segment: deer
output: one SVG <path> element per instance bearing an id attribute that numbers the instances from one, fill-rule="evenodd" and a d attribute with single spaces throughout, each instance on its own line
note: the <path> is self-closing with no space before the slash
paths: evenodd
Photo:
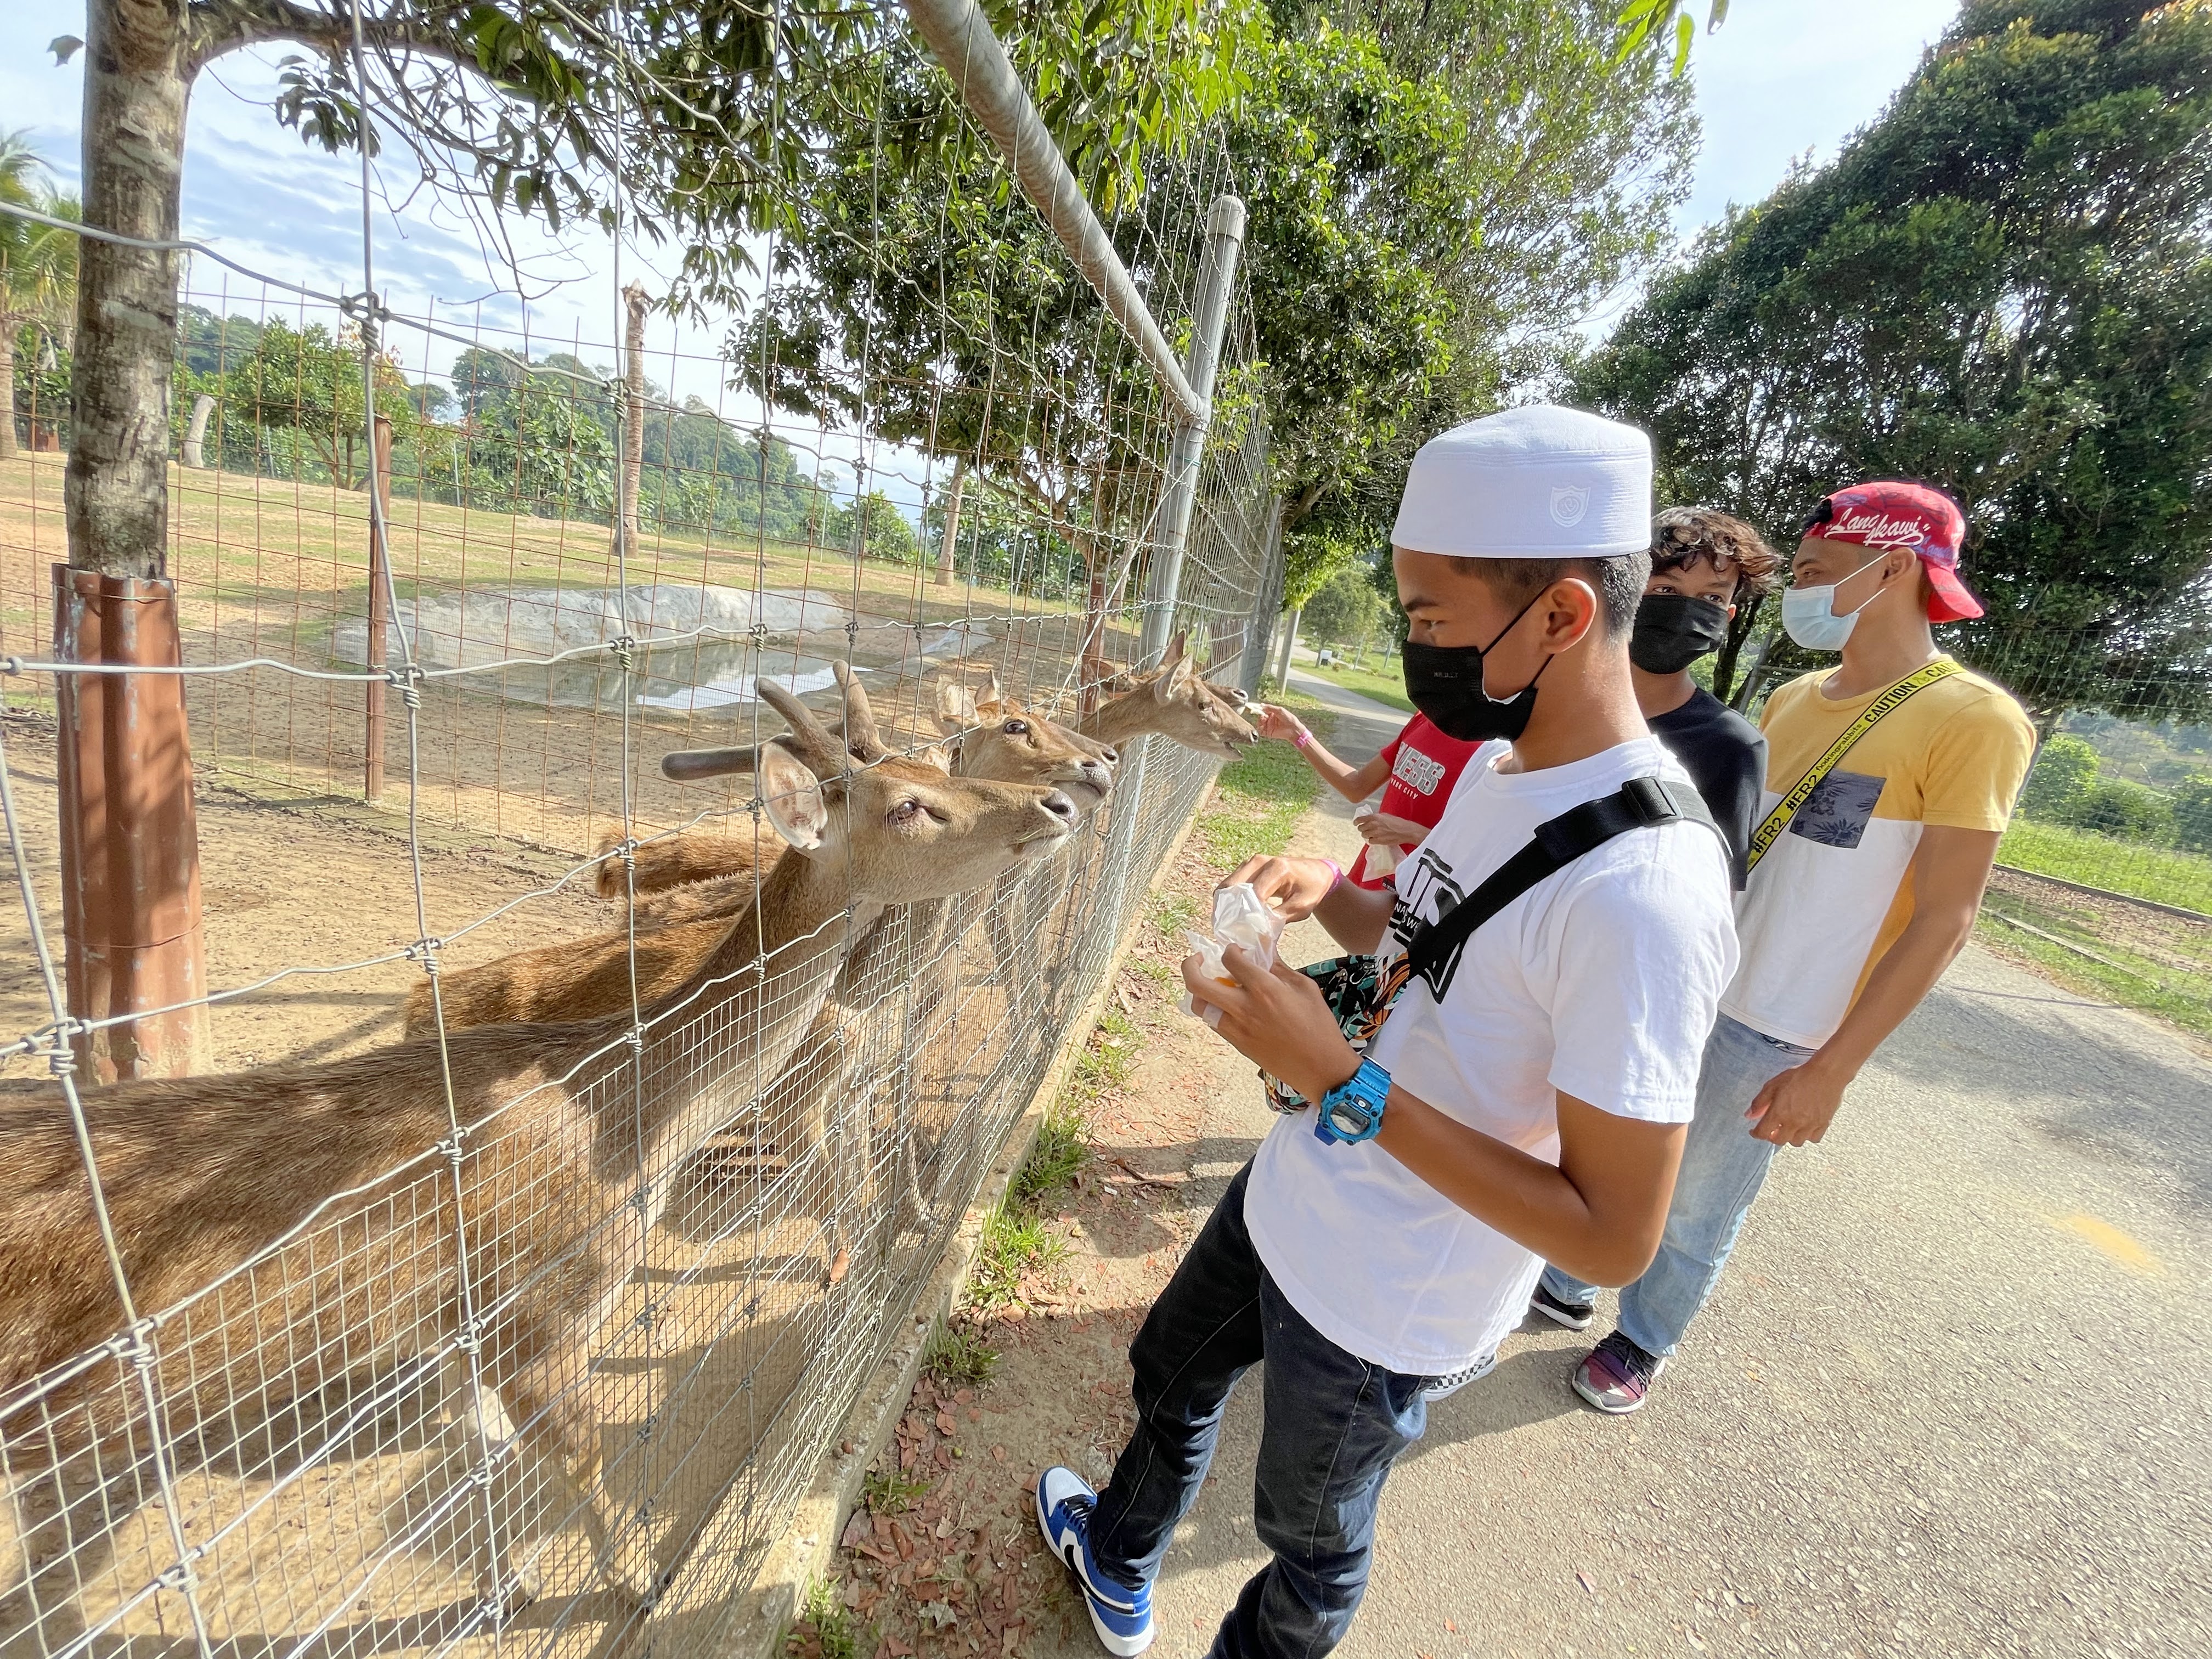
<path id="1" fill-rule="evenodd" d="M 1087 812 L 1105 799 L 1119 757 L 1117 750 L 1029 710 L 1002 690 L 994 672 L 980 692 L 948 679 L 936 686 L 934 717 L 939 732 L 953 751 L 953 775 L 1058 785 Z M 721 902 L 721 895 L 695 894 L 689 903 L 661 907 L 650 902 L 653 895 L 750 875 L 762 859 L 774 859 L 781 848 L 757 834 L 737 836 L 690 830 L 671 838 L 635 846 L 627 878 L 622 862 L 611 856 L 621 845 L 619 835 L 610 835 L 599 846 L 593 887 L 601 898 L 621 900 L 627 891 L 641 901 L 633 911 L 638 927 L 655 927 L 708 914 L 701 906 Z"/>
<path id="2" fill-rule="evenodd" d="M 1055 787 L 949 775 L 949 757 L 883 757 L 863 768 L 794 696 L 762 688 L 792 729 L 751 756 L 765 816 L 788 851 L 764 872 L 757 901 L 720 924 L 720 941 L 653 1014 L 635 1047 L 629 1018 L 467 1030 L 336 1060 L 88 1090 L 82 1100 L 112 1235 L 139 1308 L 165 1312 L 153 1328 L 155 1383 L 179 1441 L 222 1425 L 236 1395 L 304 1399 L 325 1383 L 318 1355 L 441 1366 L 473 1351 L 481 1378 L 467 1421 L 493 1458 L 515 1457 L 581 1519 L 600 1579 L 630 1604 L 649 1604 L 663 1583 L 647 1528 L 617 1513 L 592 1396 L 590 1345 L 620 1304 L 644 1240 L 671 1198 L 676 1169 L 744 1103 L 757 1067 L 774 1075 L 805 1036 L 846 957 L 847 936 L 888 907 L 939 900 L 1051 854 L 1073 833 L 1078 809 Z M 127 1425 L 130 1389 L 99 1385 L 111 1368 L 82 1361 L 118 1339 L 118 1310 L 88 1178 L 59 1084 L 15 1093 L 0 1116 L 0 1432 L 15 1418 L 10 1453 L 53 1439 L 104 1443 L 106 1479 L 128 1480 L 141 1443 Z M 495 1601 L 537 1595 L 535 1553 L 490 1539 Z M 464 1283 L 460 1229 L 477 1247 Z M 712 1036 L 738 1034 L 742 1062 Z"/>
<path id="3" fill-rule="evenodd" d="M 1115 668 L 1103 683 L 1123 688 L 1081 720 L 1078 729 L 1085 735 L 1121 750 L 1145 733 L 1156 732 L 1202 754 L 1232 759 L 1259 739 L 1258 732 L 1238 712 L 1243 702 L 1243 693 L 1214 690 L 1199 674 L 1187 653 L 1188 630 L 1175 635 L 1158 668 L 1139 674 Z"/>
<path id="4" fill-rule="evenodd" d="M 728 927 L 728 917 L 750 903 L 760 871 L 779 861 L 782 845 L 772 838 L 687 834 L 665 845 L 701 844 L 654 866 L 656 872 L 716 870 L 717 875 L 647 895 L 636 902 L 635 926 L 514 953 L 440 981 L 435 1006 L 428 982 L 414 987 L 404 1004 L 405 1032 L 410 1039 L 434 1033 L 441 1012 L 448 1030 L 501 1023 L 566 1021 L 617 1015 L 631 1007 L 633 977 L 640 1002 L 663 997 L 694 976 Z M 813 1025 L 764 1096 L 763 1121 L 789 1129 L 788 1162 L 806 1163 L 823 1152 L 832 1104 L 866 1094 L 857 1079 L 873 1015 L 892 993 L 910 997 L 908 1020 L 924 1025 L 949 987 L 942 946 L 950 907 L 940 896 L 886 910 L 854 933 L 852 948 Z M 1109 797 L 1116 752 L 1030 712 L 1000 691 L 994 677 L 981 696 L 950 681 L 938 686 L 935 720 L 954 749 L 952 775 L 1058 787 L 1075 803 L 1079 821 Z M 828 1219 L 830 1282 L 840 1280 L 851 1262 L 847 1218 L 865 1212 L 872 1170 L 872 1126 L 864 1111 L 854 1117 L 854 1151 L 836 1169 Z M 672 753 L 661 764 L 671 779 L 690 780 L 752 771 L 759 751 L 747 746 Z M 888 752 L 863 692 L 850 684 L 844 732 L 849 754 L 864 765 L 879 762 Z M 1005 899 L 1019 871 L 1000 876 L 999 898 L 989 911 L 994 953 L 1004 965 L 1025 945 L 1007 927 Z M 897 1138 L 903 1209 L 926 1215 L 908 1135 Z M 904 972 L 915 962 L 927 964 L 917 978 Z M 731 1141 L 715 1141 L 713 1151 L 731 1152 Z"/>

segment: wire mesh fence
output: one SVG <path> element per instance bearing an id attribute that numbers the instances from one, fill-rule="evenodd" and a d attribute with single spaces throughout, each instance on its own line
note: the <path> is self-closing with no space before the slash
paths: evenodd
<path id="1" fill-rule="evenodd" d="M 1018 194 L 1000 197 L 982 234 L 949 184 L 803 247 L 763 244 L 757 305 L 719 339 L 687 337 L 665 317 L 558 339 L 432 307 L 325 301 L 203 266 L 183 295 L 167 569 L 175 586 L 201 819 L 219 1076 L 94 1090 L 68 1075 L 74 1019 L 54 973 L 53 704 L 46 565 L 67 558 L 61 508 L 69 410 L 34 379 L 27 452 L 0 467 L 0 781 L 25 918 L 8 943 L 0 1133 L 0 1652 L 33 1654 L 595 1650 L 642 1633 L 690 1650 L 716 1638 L 1072 1028 L 1217 761 L 1250 734 L 1219 689 L 1255 684 L 1279 581 L 1248 307 L 1234 295 L 1186 548 L 1164 561 L 1173 400 Z M 1212 200 L 1236 182 L 1207 146 L 1158 161 L 1105 230 L 1169 334 L 1195 306 Z M 659 893 L 656 857 L 688 846 L 722 878 Z M 885 78 L 926 72 L 914 47 L 886 42 Z M 990 290 L 1010 246 L 1027 309 Z M 1146 622 L 1177 639 L 1161 666 L 1140 659 Z M 720 747 L 678 782 L 663 760 Z M 969 184 L 996 163 L 971 131 Z"/>

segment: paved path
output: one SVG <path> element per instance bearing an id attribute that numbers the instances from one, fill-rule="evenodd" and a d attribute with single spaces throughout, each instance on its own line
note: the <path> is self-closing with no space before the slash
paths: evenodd
<path id="1" fill-rule="evenodd" d="M 2207 1275 L 2212 1273 L 2212 1065 L 2181 1040 L 2135 1014 L 2078 1000 L 1973 947 L 1863 1076 L 1826 1144 L 1784 1154 L 1712 1304 L 1643 1414 L 1609 1420 L 1582 1407 L 1565 1384 L 1585 1340 L 1547 1327 L 1510 1341 L 1499 1371 L 1435 1409 L 1426 1439 L 1394 1473 L 1384 1499 L 1376 1578 L 1345 1659 L 1671 1654 L 2199 1656 L 2212 1652 L 2212 1419 L 2203 1382 Z M 1217 1470 L 1167 1564 L 1159 1598 L 1162 1656 L 1202 1653 L 1220 1612 L 1261 1561 L 1249 1502 L 1261 1389 L 1247 1385 L 1232 1401 Z M 1205 1206 L 1266 1123 L 1241 1062 L 1225 1066 L 1188 1202 Z M 1405 717 L 1310 676 L 1292 681 L 1342 709 L 1334 750 L 1359 759 Z M 1303 826 L 1297 850 L 1347 853 L 1350 805 L 1325 797 Z M 1310 938 L 1285 948 L 1318 957 L 1331 947 Z"/>

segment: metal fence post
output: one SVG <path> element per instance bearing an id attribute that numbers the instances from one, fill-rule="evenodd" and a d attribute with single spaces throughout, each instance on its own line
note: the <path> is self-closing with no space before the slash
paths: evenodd
<path id="1" fill-rule="evenodd" d="M 366 665 L 374 672 L 386 667 L 389 580 L 388 514 L 392 494 L 392 426 L 388 417 L 377 414 L 373 422 L 372 463 L 368 484 L 375 501 L 369 515 L 368 620 L 365 653 Z M 363 787 L 364 799 L 372 804 L 380 800 L 384 789 L 387 684 L 374 678 L 367 684 Z"/>
<path id="2" fill-rule="evenodd" d="M 1240 198 L 1224 193 L 1212 203 L 1190 340 L 1184 362 L 1184 375 L 1200 403 L 1201 413 L 1178 420 L 1170 443 L 1166 489 L 1144 611 L 1138 666 L 1149 668 L 1158 661 L 1170 636 L 1207 429 L 1219 351 L 1245 231 L 1246 207 Z"/>

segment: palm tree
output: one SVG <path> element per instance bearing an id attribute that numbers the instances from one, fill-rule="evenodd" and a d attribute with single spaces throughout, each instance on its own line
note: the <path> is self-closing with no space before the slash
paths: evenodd
<path id="1" fill-rule="evenodd" d="M 15 408 L 15 361 L 19 338 L 26 329 L 36 324 L 64 334 L 74 306 L 77 264 L 75 234 L 0 212 L 0 460 L 13 459 L 18 447 Z M 52 217 L 76 220 L 81 214 L 76 199 L 55 191 L 42 180 L 48 166 L 20 131 L 0 134 L 0 202 L 33 208 Z"/>

